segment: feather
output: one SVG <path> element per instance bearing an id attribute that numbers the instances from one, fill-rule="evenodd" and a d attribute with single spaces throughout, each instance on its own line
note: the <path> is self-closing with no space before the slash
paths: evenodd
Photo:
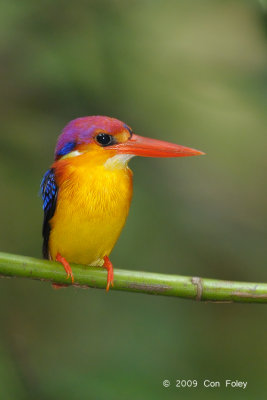
<path id="1" fill-rule="evenodd" d="M 43 202 L 44 217 L 43 224 L 42 232 L 43 238 L 43 247 L 42 249 L 43 253 L 43 257 L 47 259 L 49 258 L 49 252 L 48 245 L 51 227 L 49 222 L 53 216 L 55 212 L 57 201 L 58 188 L 55 179 L 55 173 L 53 167 L 45 173 L 41 182 L 41 194 Z"/>

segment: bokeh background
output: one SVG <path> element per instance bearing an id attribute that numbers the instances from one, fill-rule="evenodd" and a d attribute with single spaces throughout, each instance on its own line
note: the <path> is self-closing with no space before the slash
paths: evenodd
<path id="1" fill-rule="evenodd" d="M 4 252 L 41 257 L 42 204 L 38 195 L 40 179 L 52 161 L 57 136 L 68 121 L 76 117 L 99 114 L 113 116 L 125 121 L 141 135 L 164 139 L 200 149 L 208 154 L 204 157 L 167 160 L 137 158 L 131 161 L 135 182 L 133 203 L 126 226 L 112 254 L 114 267 L 234 280 L 266 282 L 266 197 L 267 3 L 263 1 L 170 1 L 103 1 L 17 0 L 2 2 L 0 17 L 1 91 L 0 173 L 1 177 L 0 216 L 0 247 Z M 267 386 L 266 309 L 264 305 L 236 304 L 202 304 L 185 300 L 118 292 L 71 288 L 54 291 L 48 283 L 19 279 L 1 279 L 0 284 L 0 397 L 4 399 L 124 399 L 238 399 L 265 398 Z M 203 379 L 220 380 L 223 387 L 225 379 L 248 381 L 248 389 L 203 389 Z M 198 389 L 177 389 L 175 379 L 199 379 Z M 171 388 L 162 388 L 163 379 L 171 380 Z"/>

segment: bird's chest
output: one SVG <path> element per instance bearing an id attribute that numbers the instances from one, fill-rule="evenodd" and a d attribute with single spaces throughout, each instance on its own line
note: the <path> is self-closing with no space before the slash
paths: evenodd
<path id="1" fill-rule="evenodd" d="M 50 222 L 51 228 L 50 246 L 53 259 L 58 251 L 62 253 L 72 262 L 90 263 L 96 259 L 110 253 L 123 227 L 128 214 L 130 204 L 132 195 L 132 172 L 127 168 L 119 170 L 108 170 L 103 167 L 99 167 L 91 171 L 84 169 L 72 172 L 60 185 L 56 210 L 54 216 Z"/>

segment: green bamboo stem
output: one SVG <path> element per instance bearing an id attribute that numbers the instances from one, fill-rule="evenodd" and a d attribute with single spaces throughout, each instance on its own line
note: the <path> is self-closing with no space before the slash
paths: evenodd
<path id="1" fill-rule="evenodd" d="M 177 297 L 201 301 L 224 302 L 240 302 L 267 303 L 267 283 L 258 283 L 238 282 L 183 276 L 114 269 L 114 287 L 109 290 L 117 290 L 167 296 Z M 0 253 L 0 276 L 11 277 L 21 277 L 49 281 L 54 283 L 71 285 L 70 279 L 67 280 L 65 270 L 60 263 L 28 257 L 4 253 Z M 74 264 L 71 265 L 75 281 L 74 286 L 98 288 L 105 289 L 106 285 L 107 272 L 103 268 L 91 267 Z"/>

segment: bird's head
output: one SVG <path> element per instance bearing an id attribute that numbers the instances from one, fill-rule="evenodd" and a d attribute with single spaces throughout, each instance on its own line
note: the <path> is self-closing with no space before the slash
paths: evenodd
<path id="1" fill-rule="evenodd" d="M 117 119 L 103 116 L 91 116 L 74 119 L 64 129 L 58 140 L 55 151 L 55 162 L 73 157 L 77 158 L 83 155 L 98 159 L 108 167 L 113 168 L 118 168 L 125 167 L 130 158 L 134 156 L 155 157 L 183 157 L 204 154 L 200 151 L 179 145 L 166 142 L 154 139 L 147 138 L 134 134 L 130 127 Z"/>

